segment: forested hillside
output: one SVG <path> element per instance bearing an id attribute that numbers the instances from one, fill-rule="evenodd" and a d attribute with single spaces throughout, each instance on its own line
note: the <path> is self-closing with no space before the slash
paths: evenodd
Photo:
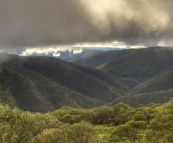
<path id="1" fill-rule="evenodd" d="M 161 73 L 171 69 L 173 68 L 173 48 L 169 47 L 149 47 L 151 48 L 138 49 L 134 49 L 115 51 L 101 52 L 85 57 L 77 59 L 72 60 L 72 62 L 81 65 L 88 67 L 95 68 L 105 72 L 113 74 L 120 77 L 134 79 L 140 81 L 144 81 L 153 77 Z"/>
<path id="2" fill-rule="evenodd" d="M 95 62 L 98 64 L 103 63 L 96 69 L 94 69 L 78 65 L 73 63 L 58 59 L 49 57 L 22 57 L 14 55 L 0 54 L 0 99 L 5 103 L 13 107 L 16 106 L 24 110 L 45 112 L 54 110 L 65 106 L 69 106 L 77 108 L 91 108 L 103 105 L 112 105 L 121 102 L 127 103 L 135 107 L 141 104 L 146 105 L 151 102 L 162 103 L 169 101 L 169 99 L 173 97 L 173 84 L 172 80 L 173 74 L 173 52 L 170 48 L 156 47 L 132 50 L 126 50 L 106 52 L 101 52 L 86 58 L 90 61 L 94 58 L 98 59 L 102 58 L 101 62 Z M 84 58 L 80 60 L 86 59 Z"/>
<path id="3" fill-rule="evenodd" d="M 148 92 L 159 91 L 165 90 L 164 91 L 169 89 L 173 89 L 173 70 L 170 70 L 165 72 L 161 74 L 159 74 L 159 75 L 144 82 L 143 82 L 135 87 L 131 92 L 131 94 L 136 94 Z"/>
<path id="4" fill-rule="evenodd" d="M 125 80 L 103 72 L 93 69 L 91 69 L 75 65 L 71 63 L 57 59 L 48 57 L 22 57 L 11 55 L 1 54 L 1 57 L 6 60 L 1 63 L 0 84 L 0 99 L 4 102 L 12 106 L 16 106 L 22 109 L 32 111 L 42 111 L 40 112 L 52 111 L 63 106 L 67 106 L 87 108 L 97 107 L 108 103 L 112 101 L 118 97 L 123 96 L 133 87 L 138 83 L 132 80 Z"/>
<path id="5" fill-rule="evenodd" d="M 132 86 L 129 92 L 126 95 L 128 96 L 119 97 L 117 98 L 108 105 L 110 105 L 120 102 L 127 103 L 137 107 L 140 103 L 145 105 L 151 102 L 162 103 L 168 101 L 173 95 L 173 85 L 172 81 L 173 77 L 172 75 L 173 71 L 172 72 L 173 66 L 173 48 L 169 47 L 150 47 L 152 48 L 138 49 L 133 49 L 117 51 L 106 52 L 102 52 L 78 59 L 73 59 L 71 62 L 81 65 L 99 70 L 114 75 L 123 79 L 132 81 L 133 79 L 136 83 L 136 86 Z"/>
<path id="6" fill-rule="evenodd" d="M 173 62 L 173 50 L 168 48 L 162 47 L 150 47 L 152 48 L 141 49 L 135 50 L 132 54 L 117 58 L 113 60 L 98 67 L 96 68 L 98 69 L 118 76 L 121 77 L 133 79 L 140 81 L 144 81 L 149 79 L 172 68 Z"/>

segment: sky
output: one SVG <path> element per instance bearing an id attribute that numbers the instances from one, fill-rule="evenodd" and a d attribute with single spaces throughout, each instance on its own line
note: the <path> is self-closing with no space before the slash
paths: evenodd
<path id="1" fill-rule="evenodd" d="M 83 45 L 88 42 L 91 45 L 97 43 L 102 43 L 103 46 L 106 43 L 110 43 L 113 41 L 124 42 L 128 45 L 134 45 L 143 44 L 147 46 L 154 46 L 158 44 L 172 46 L 173 32 L 173 0 L 0 0 L 0 50 L 21 50 L 29 48 L 42 48 L 56 46 L 62 47 L 72 45 Z"/>

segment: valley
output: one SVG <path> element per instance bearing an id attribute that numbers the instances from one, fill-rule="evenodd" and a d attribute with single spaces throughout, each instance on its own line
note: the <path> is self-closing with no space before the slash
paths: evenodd
<path id="1" fill-rule="evenodd" d="M 89 108 L 98 107 L 104 105 L 112 105 L 121 102 L 129 104 L 136 107 L 140 104 L 146 105 L 150 103 L 150 102 L 161 103 L 167 102 L 173 95 L 172 71 L 173 63 L 173 51 L 171 48 L 159 47 L 150 47 L 152 48 L 140 49 L 136 49 L 112 51 L 106 51 L 92 54 L 82 58 L 66 61 L 50 57 L 38 56 L 22 57 L 14 55 L 2 54 L 0 55 L 6 60 L 1 62 L 0 85 L 0 97 L 1 101 L 10 105 L 11 106 L 16 106 L 24 110 L 44 112 L 51 111 L 65 106 L 69 106 L 77 108 Z"/>

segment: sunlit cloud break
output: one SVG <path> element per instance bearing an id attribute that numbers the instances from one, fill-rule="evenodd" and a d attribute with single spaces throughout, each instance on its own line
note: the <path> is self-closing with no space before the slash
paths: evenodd
<path id="1" fill-rule="evenodd" d="M 128 44 L 127 49 L 134 49 L 145 48 L 147 47 L 143 44 L 138 44 L 134 45 L 129 45 Z"/>
<path id="2" fill-rule="evenodd" d="M 166 43 L 164 39 L 163 39 L 158 42 L 158 46 L 165 47 L 167 47 Z"/>
<path id="3" fill-rule="evenodd" d="M 82 48 L 74 47 L 57 47 L 53 46 L 55 47 L 43 47 L 45 48 L 41 47 L 39 48 L 40 47 L 32 48 L 25 48 L 27 49 L 23 51 L 18 55 L 23 56 L 39 55 L 44 55 L 56 57 L 62 56 L 60 54 L 60 52 L 70 51 L 68 52 L 75 54 L 82 53 Z"/>
<path id="4" fill-rule="evenodd" d="M 107 42 L 93 43 L 89 43 L 77 44 L 70 46 L 56 46 L 42 47 L 38 47 L 26 48 L 25 50 L 21 51 L 19 55 L 22 56 L 31 56 L 36 55 L 34 56 L 43 55 L 48 56 L 59 57 L 61 56 L 61 52 L 68 52 L 73 55 L 82 53 L 84 49 L 94 49 L 98 50 L 107 49 L 107 51 L 114 49 L 123 49 L 136 48 L 134 49 L 141 48 L 146 48 L 146 46 L 144 44 L 128 45 L 124 42 L 113 41 L 111 42 Z"/>

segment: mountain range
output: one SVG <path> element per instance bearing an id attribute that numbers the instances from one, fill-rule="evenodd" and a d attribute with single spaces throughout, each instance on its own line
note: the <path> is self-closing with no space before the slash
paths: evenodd
<path id="1" fill-rule="evenodd" d="M 78 108 L 91 108 L 103 105 L 112 105 L 119 102 L 124 102 L 136 107 L 140 104 L 148 104 L 151 102 L 162 103 L 168 101 L 173 95 L 173 51 L 171 48 L 161 47 L 149 47 L 151 48 L 139 49 L 135 49 L 112 51 L 101 51 L 81 58 L 71 59 L 67 61 L 55 58 L 42 56 L 20 56 L 0 53 L 0 58 L 0 101 L 6 103 L 12 106 L 16 106 L 24 110 L 27 110 L 35 112 L 44 112 L 51 111 L 64 106 L 70 106 Z"/>
<path id="2" fill-rule="evenodd" d="M 82 58 L 76 59 L 72 59 L 71 62 L 83 66 L 91 68 L 108 73 L 120 78 L 125 79 L 134 80 L 139 83 L 128 92 L 127 96 L 120 97 L 111 103 L 125 102 L 134 106 L 138 106 L 140 103 L 145 105 L 150 102 L 154 102 L 161 103 L 168 101 L 173 95 L 172 88 L 173 90 L 173 81 L 172 83 L 173 78 L 172 74 L 173 74 L 173 47 L 149 47 L 151 48 L 137 49 L 132 49 L 116 51 L 111 51 L 96 53 Z"/>

